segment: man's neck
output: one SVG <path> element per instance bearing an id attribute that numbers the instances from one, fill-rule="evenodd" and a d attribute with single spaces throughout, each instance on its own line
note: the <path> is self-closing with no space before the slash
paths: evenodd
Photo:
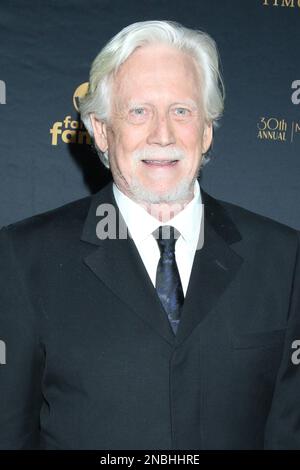
<path id="1" fill-rule="evenodd" d="M 150 215 L 154 217 L 158 220 L 163 223 L 167 222 L 174 217 L 183 210 L 186 206 L 193 198 L 193 193 L 189 198 L 184 201 L 177 202 L 171 203 L 163 203 L 157 204 L 149 203 L 143 202 L 138 204 L 143 207 Z"/>
<path id="2" fill-rule="evenodd" d="M 182 198 L 175 201 L 171 201 L 156 203 L 138 199 L 129 191 L 124 191 L 119 188 L 115 182 L 114 183 L 115 188 L 121 193 L 144 210 L 150 215 L 162 223 L 166 223 L 177 215 L 186 208 L 186 207 L 196 196 L 199 192 L 199 188 L 198 181 L 195 179 L 194 183 L 185 198 Z"/>

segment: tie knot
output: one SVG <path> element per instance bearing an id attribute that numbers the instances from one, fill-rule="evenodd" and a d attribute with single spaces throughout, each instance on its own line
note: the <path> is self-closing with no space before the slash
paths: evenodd
<path id="1" fill-rule="evenodd" d="M 176 242 L 180 235 L 179 231 L 172 226 L 168 225 L 163 225 L 165 226 L 159 226 L 153 233 L 153 235 L 157 242 L 160 250 L 161 255 L 165 254 L 166 253 L 170 253 L 175 252 L 175 246 Z"/>

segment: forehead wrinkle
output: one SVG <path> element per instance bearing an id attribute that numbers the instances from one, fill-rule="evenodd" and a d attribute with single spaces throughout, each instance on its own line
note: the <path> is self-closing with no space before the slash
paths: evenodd
<path id="1" fill-rule="evenodd" d="M 155 66 L 155 54 L 150 57 L 149 53 L 150 49 L 158 46 L 148 45 L 140 48 L 133 52 L 129 57 L 119 68 L 114 77 L 112 91 L 112 99 L 115 109 L 119 111 L 128 105 L 131 101 L 135 104 L 146 103 L 161 103 L 162 99 L 168 100 L 175 103 L 183 103 L 188 102 L 188 99 L 178 97 L 178 93 L 193 95 L 195 99 L 189 99 L 189 104 L 196 108 L 201 107 L 202 95 L 200 89 L 202 80 L 200 73 L 193 57 L 184 51 L 179 51 L 171 47 L 158 49 L 157 62 Z M 161 87 L 164 81 L 168 82 L 168 86 L 163 96 Z M 135 93 L 140 93 L 140 97 L 130 99 Z M 171 75 L 172 66 L 177 74 Z M 177 71 L 176 69 L 176 63 L 181 63 Z M 161 67 L 161 62 L 166 56 L 166 60 Z M 171 67 L 166 66 L 169 61 Z M 149 100 L 147 96 L 151 95 Z"/>

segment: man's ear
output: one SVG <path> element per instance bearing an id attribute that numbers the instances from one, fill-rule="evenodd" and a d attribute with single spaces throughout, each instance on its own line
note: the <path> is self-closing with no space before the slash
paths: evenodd
<path id="1" fill-rule="evenodd" d="M 202 153 L 204 154 L 208 151 L 211 146 L 213 137 L 213 127 L 212 122 L 208 123 L 205 123 L 204 125 L 204 129 L 202 143 Z"/>
<path id="2" fill-rule="evenodd" d="M 104 152 L 108 149 L 107 130 L 107 126 L 105 122 L 100 120 L 96 118 L 95 114 L 92 113 L 90 116 L 91 121 L 94 133 L 94 139 L 97 146 L 102 152 Z"/>

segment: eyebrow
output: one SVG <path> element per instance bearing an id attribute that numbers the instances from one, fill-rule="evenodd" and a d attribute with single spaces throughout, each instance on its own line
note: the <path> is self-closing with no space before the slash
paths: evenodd
<path id="1" fill-rule="evenodd" d="M 135 101 L 131 101 L 129 102 L 124 106 L 130 108 L 139 107 L 143 105 L 154 106 L 149 103 L 140 101 L 141 102 Z"/>
<path id="2" fill-rule="evenodd" d="M 178 101 L 177 103 L 177 101 L 171 104 L 170 107 L 175 105 L 179 105 L 184 106 L 182 105 L 187 105 L 195 109 L 199 108 L 198 107 L 197 103 L 193 100 L 189 99 L 188 100 Z M 152 104 L 147 102 L 139 101 L 141 102 L 135 101 L 129 101 L 125 107 L 126 108 L 132 108 L 139 107 L 144 105 L 151 106 L 155 106 Z"/>
<path id="3" fill-rule="evenodd" d="M 197 109 L 198 107 L 197 103 L 193 100 L 189 99 L 187 100 L 181 101 L 173 103 L 172 106 L 175 105 L 187 105 L 193 108 Z"/>

